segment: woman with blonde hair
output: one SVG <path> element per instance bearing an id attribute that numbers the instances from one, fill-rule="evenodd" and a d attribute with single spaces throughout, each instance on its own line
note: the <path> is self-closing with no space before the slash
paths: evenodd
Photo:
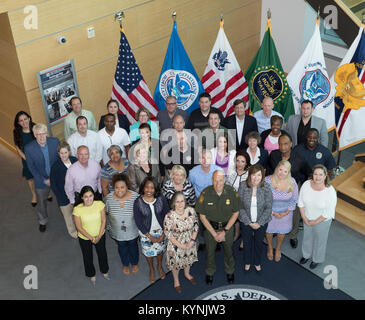
<path id="1" fill-rule="evenodd" d="M 298 198 L 298 187 L 294 178 L 291 177 L 291 165 L 289 161 L 284 160 L 279 162 L 275 170 L 273 175 L 265 177 L 265 181 L 269 184 L 273 195 L 272 218 L 268 225 L 266 233 L 266 237 L 268 244 L 267 258 L 271 261 L 274 259 L 273 252 L 273 234 L 277 234 L 277 243 L 275 253 L 275 261 L 279 262 L 281 258 L 281 247 L 286 234 L 290 232 L 292 228 L 292 220 L 293 210 L 295 209 Z"/>
<path id="2" fill-rule="evenodd" d="M 138 192 L 140 186 L 143 180 L 147 177 L 153 177 L 158 185 L 160 186 L 162 180 L 160 172 L 159 165 L 151 163 L 150 158 L 149 151 L 145 145 L 141 144 L 137 144 L 130 150 L 133 150 L 133 159 L 130 159 L 130 163 L 127 169 L 127 175 L 130 181 L 131 185 L 131 190 Z"/>
<path id="3" fill-rule="evenodd" d="M 170 175 L 170 179 L 165 182 L 162 187 L 162 193 L 166 198 L 167 200 L 171 200 L 175 193 L 179 191 L 185 196 L 186 202 L 188 206 L 194 207 L 196 203 L 196 197 L 194 188 L 191 182 L 187 178 L 187 174 L 184 167 L 180 165 L 173 165 Z"/>
<path id="4" fill-rule="evenodd" d="M 65 192 L 64 185 L 65 187 L 65 178 L 68 168 L 74 163 L 79 160 L 75 157 L 71 156 L 71 150 L 69 145 L 66 141 L 62 141 L 59 145 L 57 149 L 59 157 L 56 161 L 51 168 L 50 175 L 50 181 L 51 187 L 53 191 L 56 196 L 57 201 L 66 223 L 67 230 L 71 237 L 77 240 L 77 231 L 73 219 L 72 210 L 73 212 L 73 207 L 68 198 Z"/>

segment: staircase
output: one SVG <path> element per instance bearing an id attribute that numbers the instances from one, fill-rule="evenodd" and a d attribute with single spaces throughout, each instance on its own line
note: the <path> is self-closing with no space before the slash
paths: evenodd
<path id="1" fill-rule="evenodd" d="M 335 219 L 355 230 L 365 235 L 365 191 L 364 187 L 365 169 L 365 154 L 356 155 L 353 165 L 340 175 L 335 178 L 331 183 L 337 192 L 338 199 Z"/>

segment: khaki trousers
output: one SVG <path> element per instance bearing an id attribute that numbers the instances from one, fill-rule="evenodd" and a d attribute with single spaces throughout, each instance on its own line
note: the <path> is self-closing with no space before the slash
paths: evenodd
<path id="1" fill-rule="evenodd" d="M 72 206 L 70 202 L 68 205 L 64 206 L 60 206 L 60 209 L 64 217 L 67 229 L 71 237 L 72 237 L 75 239 L 77 239 L 78 232 L 77 232 L 73 219 L 73 204 Z"/>

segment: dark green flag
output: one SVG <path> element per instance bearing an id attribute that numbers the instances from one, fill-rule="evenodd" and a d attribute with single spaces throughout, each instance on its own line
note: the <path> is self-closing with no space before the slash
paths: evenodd
<path id="1" fill-rule="evenodd" d="M 245 73 L 245 78 L 249 87 L 249 100 L 250 108 L 253 113 L 261 109 L 261 102 L 266 97 L 271 97 L 274 102 L 274 110 L 283 115 L 286 122 L 290 115 L 295 113 L 294 112 L 293 102 L 291 92 L 286 79 L 271 33 L 270 19 L 268 22 L 268 26 L 260 47 L 253 61 Z"/>

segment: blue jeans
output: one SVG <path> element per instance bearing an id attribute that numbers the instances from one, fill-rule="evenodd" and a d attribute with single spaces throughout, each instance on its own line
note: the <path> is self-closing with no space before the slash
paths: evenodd
<path id="1" fill-rule="evenodd" d="M 135 239 L 127 241 L 120 241 L 114 240 L 117 242 L 118 246 L 118 250 L 123 266 L 136 265 L 138 265 L 139 259 L 138 238 L 139 237 L 135 238 Z"/>

